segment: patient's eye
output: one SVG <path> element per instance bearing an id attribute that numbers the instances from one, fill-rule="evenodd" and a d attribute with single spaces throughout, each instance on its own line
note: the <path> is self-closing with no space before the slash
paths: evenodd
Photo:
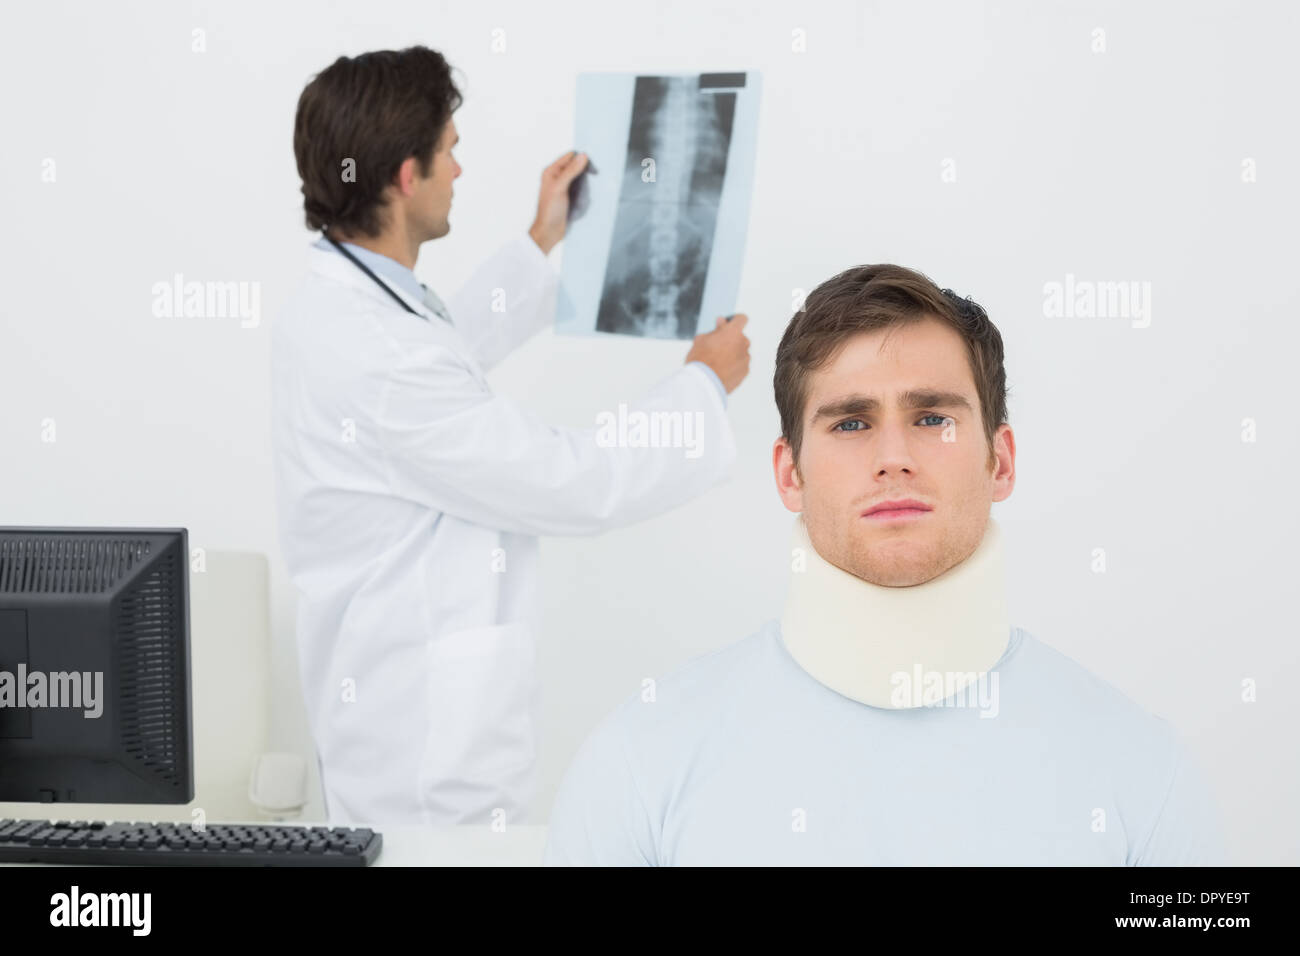
<path id="1" fill-rule="evenodd" d="M 832 431 L 847 432 L 853 432 L 865 430 L 868 426 L 861 419 L 850 419 L 838 423 L 832 427 Z M 948 416 L 935 413 L 928 413 L 918 420 L 918 423 L 932 421 L 927 427 L 936 427 L 945 425 L 952 421 Z"/>

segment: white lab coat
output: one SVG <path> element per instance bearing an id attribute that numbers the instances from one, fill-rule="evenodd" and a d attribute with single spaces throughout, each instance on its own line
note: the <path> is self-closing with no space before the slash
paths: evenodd
<path id="1" fill-rule="evenodd" d="M 424 317 L 412 316 L 334 248 L 308 248 L 309 273 L 272 324 L 272 429 L 281 549 L 298 592 L 297 627 L 300 677 L 332 823 L 532 822 L 538 707 L 534 654 L 539 622 L 537 535 L 589 535 L 668 511 L 728 477 L 736 448 L 717 385 L 699 365 L 684 365 L 630 405 L 631 410 L 703 412 L 702 455 L 688 458 L 680 448 L 601 447 L 592 429 L 549 426 L 512 399 L 493 394 L 483 372 L 552 319 L 556 276 L 540 249 L 526 235 L 504 245 L 447 304 L 454 326 L 390 282 L 386 283 Z"/>

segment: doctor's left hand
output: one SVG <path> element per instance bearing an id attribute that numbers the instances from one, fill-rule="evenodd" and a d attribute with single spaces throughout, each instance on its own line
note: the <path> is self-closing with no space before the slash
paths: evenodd
<path id="1" fill-rule="evenodd" d="M 587 155 L 569 151 L 543 170 L 537 215 L 528 232 L 544 253 L 549 253 L 552 247 L 562 239 L 565 233 L 569 203 L 568 190 L 571 182 L 587 167 Z"/>

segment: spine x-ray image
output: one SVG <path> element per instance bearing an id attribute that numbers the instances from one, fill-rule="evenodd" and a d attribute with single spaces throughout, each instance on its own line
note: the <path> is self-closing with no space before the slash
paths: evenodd
<path id="1" fill-rule="evenodd" d="M 571 223 L 566 237 L 556 331 L 579 334 L 601 332 L 683 340 L 713 328 L 713 317 L 735 312 L 752 183 L 758 107 L 758 75 L 753 73 L 713 73 L 681 76 L 633 76 L 588 73 L 579 77 L 576 146 L 587 153 L 594 174 L 584 175 L 584 215 Z"/>

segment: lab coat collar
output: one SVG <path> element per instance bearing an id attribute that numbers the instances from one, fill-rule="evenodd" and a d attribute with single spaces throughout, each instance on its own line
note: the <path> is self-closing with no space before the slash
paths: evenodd
<path id="1" fill-rule="evenodd" d="M 314 244 L 308 247 L 308 266 L 314 272 L 325 277 L 342 282 L 395 309 L 399 308 L 396 302 L 381 289 L 353 263 L 332 247 L 322 248 Z M 431 322 L 440 324 L 451 321 L 436 314 L 425 302 L 413 297 L 399 286 L 376 273 L 382 282 L 422 317 Z"/>

